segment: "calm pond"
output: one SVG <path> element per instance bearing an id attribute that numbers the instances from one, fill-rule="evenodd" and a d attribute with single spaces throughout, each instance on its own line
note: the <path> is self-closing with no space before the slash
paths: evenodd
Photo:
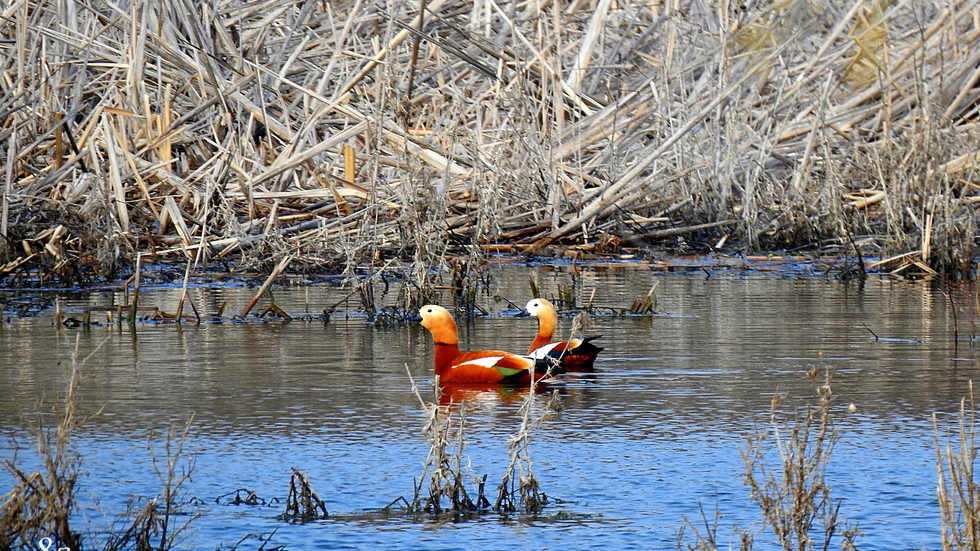
<path id="1" fill-rule="evenodd" d="M 859 549 L 938 549 L 941 544 L 933 416 L 938 411 L 940 426 L 953 428 L 959 405 L 977 371 L 971 343 L 974 320 L 961 309 L 955 319 L 948 299 L 936 286 L 873 277 L 862 283 L 788 271 L 665 270 L 638 263 L 584 267 L 576 278 L 571 267 L 494 265 L 486 275 L 490 286 L 477 300 L 493 314 L 460 323 L 461 348 L 526 351 L 537 325 L 494 296 L 525 304 L 533 275 L 547 299 L 570 287 L 583 305 L 594 292 L 596 306 L 623 310 L 656 284 L 655 316 L 593 315 L 587 334 L 603 334 L 595 373 L 568 375 L 551 387 L 560 393 L 561 413 L 544 416 L 531 432 L 530 453 L 536 478 L 551 501 L 540 518 L 489 514 L 464 522 L 417 521 L 364 514 L 403 496 L 410 499 L 427 457 L 423 411 L 407 371 L 431 400 L 432 337 L 416 323 L 379 329 L 367 322 L 357 302 L 341 303 L 328 323 L 318 320 L 232 322 L 227 319 L 246 305 L 256 288 L 233 285 L 193 288 L 196 306 L 212 314 L 226 301 L 225 323 L 139 323 L 134 330 L 110 323 L 88 328 L 55 327 L 53 307 L 24 318 L 7 309 L 0 330 L 0 456 L 31 470 L 39 464 L 28 435 L 39 411 L 50 413 L 63 393 L 77 343 L 81 366 L 81 409 L 90 416 L 72 441 L 81 458 L 80 510 L 75 522 L 96 549 L 133 495 L 153 498 L 162 488 L 152 458 L 163 459 L 166 429 L 191 423 L 184 450 L 193 457 L 193 473 L 182 499 L 184 511 L 201 513 L 178 549 L 331 549 L 674 549 L 686 518 L 701 524 L 700 507 L 711 517 L 718 511 L 718 547 L 739 547 L 733 526 L 758 531 L 762 518 L 743 481 L 746 438 L 769 427 L 769 409 L 775 392 L 788 395 L 780 410 L 788 420 L 816 401 L 826 370 L 835 369 L 833 414 L 840 436 L 826 475 L 843 518 L 860 528 Z M 507 465 L 507 440 L 519 429 L 520 390 L 487 389 L 468 393 L 465 458 L 473 475 L 485 475 L 491 501 Z M 350 295 L 338 282 L 274 285 L 275 303 L 289 313 L 314 316 Z M 300 525 L 281 521 L 293 467 L 306 474 L 332 518 Z M 121 291 L 61 293 L 64 311 L 78 318 L 83 307 L 124 303 Z M 175 312 L 180 289 L 145 286 L 140 303 Z M 375 290 L 379 304 L 395 303 L 397 287 Z M 772 548 L 771 530 L 756 535 L 756 548 Z M 0 473 L 0 495 L 13 487 L 12 476 Z M 254 504 L 235 504 L 236 490 L 241 499 L 254 492 Z M 567 335 L 573 323 L 562 318 L 558 332 Z"/>

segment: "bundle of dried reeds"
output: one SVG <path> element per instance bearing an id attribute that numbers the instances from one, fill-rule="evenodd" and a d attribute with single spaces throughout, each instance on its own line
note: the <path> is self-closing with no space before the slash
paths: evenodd
<path id="1" fill-rule="evenodd" d="M 205 0 L 149 2 L 11 0 L 0 11 L 0 139 L 4 180 L 0 219 L 0 276 L 35 270 L 73 280 L 87 274 L 110 275 L 134 262 L 137 253 L 205 259 L 232 255 L 269 270 L 289 254 L 294 265 L 353 265 L 386 254 L 428 263 L 456 245 L 537 251 L 560 240 L 597 248 L 633 241 L 711 241 L 746 249 L 856 242 L 850 236 L 869 235 L 861 243 L 887 253 L 910 254 L 937 270 L 963 269 L 974 254 L 976 181 L 980 17 L 976 0 L 843 0 L 816 4 L 802 0 L 750 3 L 581 1 L 568 3 L 426 0 L 416 3 Z"/>

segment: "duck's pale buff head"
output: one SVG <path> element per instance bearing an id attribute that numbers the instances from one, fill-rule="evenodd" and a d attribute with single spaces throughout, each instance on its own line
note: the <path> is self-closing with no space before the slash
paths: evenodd
<path id="1" fill-rule="evenodd" d="M 532 316 L 536 317 L 539 321 L 539 331 L 537 337 L 532 345 L 532 349 L 536 348 L 550 341 L 557 327 L 557 313 L 553 305 L 546 299 L 537 298 L 529 301 L 526 306 L 526 311 Z"/>
<path id="2" fill-rule="evenodd" d="M 420 309 L 419 314 L 422 319 L 421 325 L 431 332 L 435 343 L 440 344 L 458 344 L 458 337 L 456 325 L 450 313 L 443 307 L 436 305 L 426 305 Z"/>
<path id="3" fill-rule="evenodd" d="M 538 318 L 556 316 L 556 311 L 553 305 L 546 299 L 537 298 L 529 301 L 525 308 L 530 315 Z"/>

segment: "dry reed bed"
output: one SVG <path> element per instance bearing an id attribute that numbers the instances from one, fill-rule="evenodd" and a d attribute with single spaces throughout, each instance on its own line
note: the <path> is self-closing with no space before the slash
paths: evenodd
<path id="1" fill-rule="evenodd" d="M 591 250 L 614 250 L 626 243 L 708 243 L 737 250 L 826 245 L 896 257 L 906 268 L 953 271 L 968 269 L 975 250 L 977 189 L 974 165 L 980 154 L 976 125 L 980 71 L 980 4 L 977 0 L 774 2 L 576 0 L 570 3 L 425 0 L 414 2 L 222 0 L 129 3 L 13 0 L 0 9 L 0 137 L 4 180 L 0 233 L 0 277 L 31 272 L 78 280 L 87 272 L 107 277 L 135 263 L 137 253 L 192 259 L 232 258 L 268 270 L 288 257 L 298 265 L 345 268 L 386 255 L 430 266 L 450 252 L 500 250 L 540 251 L 549 244 L 576 244 Z"/>

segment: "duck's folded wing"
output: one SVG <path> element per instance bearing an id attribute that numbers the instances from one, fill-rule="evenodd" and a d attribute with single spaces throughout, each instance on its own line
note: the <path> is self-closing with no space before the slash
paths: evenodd
<path id="1" fill-rule="evenodd" d="M 468 375 L 467 379 L 477 379 L 482 373 L 485 377 L 487 382 L 493 382 L 515 376 L 527 371 L 534 367 L 535 363 L 532 358 L 496 351 L 481 351 L 464 353 L 456 359 L 456 364 L 453 369 L 459 376 Z"/>
<path id="2" fill-rule="evenodd" d="M 591 343 L 600 336 L 582 338 L 574 338 L 568 341 L 551 342 L 531 351 L 530 355 L 539 362 L 550 361 L 567 371 L 590 371 L 597 355 L 604 349 Z"/>
<path id="3" fill-rule="evenodd" d="M 558 342 L 551 342 L 535 349 L 529 354 L 532 358 L 540 360 L 548 357 L 552 357 L 556 358 L 559 357 L 566 347 L 567 341 L 560 341 Z"/>
<path id="4" fill-rule="evenodd" d="M 582 338 L 574 338 L 568 341 L 561 341 L 548 343 L 532 351 L 529 355 L 536 359 L 540 359 L 548 356 L 553 357 L 560 357 L 563 353 L 570 354 L 595 354 L 604 349 L 593 344 L 592 341 L 601 337 L 601 335 Z"/>

